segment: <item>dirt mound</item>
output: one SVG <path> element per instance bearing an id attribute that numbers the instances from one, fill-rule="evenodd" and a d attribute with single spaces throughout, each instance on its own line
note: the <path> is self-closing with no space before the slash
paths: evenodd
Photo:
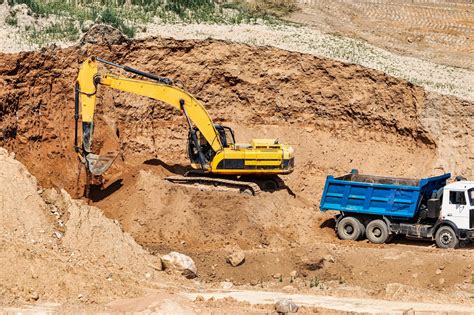
<path id="1" fill-rule="evenodd" d="M 0 216 L 1 220 L 0 233 L 5 239 L 23 239 L 29 242 L 34 242 L 43 240 L 48 237 L 44 235 L 51 235 L 52 231 L 47 229 L 48 226 L 47 207 L 43 200 L 39 194 L 36 180 L 23 165 L 14 159 L 14 154 L 10 154 L 5 150 L 0 148 L 0 195 L 2 206 Z"/>
<path id="2" fill-rule="evenodd" d="M 110 47 L 112 45 L 119 45 L 128 41 L 128 38 L 118 30 L 108 25 L 104 24 L 94 24 L 82 37 L 80 43 L 82 45 L 87 44 L 85 43 L 102 45 Z"/>
<path id="3" fill-rule="evenodd" d="M 30 175 L 26 168 L 4 149 L 0 149 L 0 185 L 2 189 L 2 206 L 0 210 L 0 216 L 2 220 L 0 246 L 2 271 L 0 277 L 1 305 L 17 304 L 29 301 L 60 301 L 66 299 L 79 302 L 104 302 L 116 297 L 142 295 L 143 283 L 155 279 L 156 268 L 160 267 L 159 258 L 150 255 L 115 223 L 103 216 L 101 210 L 71 199 L 65 191 L 43 190 L 37 186 L 36 179 Z"/>
<path id="4" fill-rule="evenodd" d="M 185 250 L 191 249 L 210 250 L 237 247 L 248 249 L 271 245 L 287 248 L 291 243 L 299 241 L 303 236 L 309 237 L 319 222 L 311 222 L 314 207 L 299 199 L 294 200 L 286 191 L 271 193 L 264 193 L 256 197 L 244 195 L 230 189 L 218 189 L 201 185 L 178 185 L 167 182 L 152 167 L 147 170 L 141 170 L 125 181 L 124 186 L 111 197 L 97 203 L 97 206 L 104 210 L 107 215 L 119 219 L 125 230 L 130 232 L 139 243 L 164 252 L 172 249 Z M 296 223 L 307 221 L 305 227 Z"/>

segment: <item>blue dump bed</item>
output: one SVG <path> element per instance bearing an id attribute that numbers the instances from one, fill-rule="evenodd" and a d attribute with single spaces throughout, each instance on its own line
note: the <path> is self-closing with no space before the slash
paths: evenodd
<path id="1" fill-rule="evenodd" d="M 405 219 L 410 219 L 416 216 L 421 203 L 430 198 L 433 192 L 445 186 L 447 180 L 452 175 L 448 173 L 440 176 L 421 179 L 412 179 L 363 175 L 354 172 L 337 178 L 328 175 L 320 204 L 321 211 L 332 210 L 354 213 L 380 215 L 394 218 Z"/>

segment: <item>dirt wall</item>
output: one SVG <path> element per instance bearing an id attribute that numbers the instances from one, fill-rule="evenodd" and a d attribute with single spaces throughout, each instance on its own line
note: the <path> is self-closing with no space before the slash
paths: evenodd
<path id="1" fill-rule="evenodd" d="M 16 152 L 18 159 L 25 163 L 42 184 L 63 187 L 76 195 L 82 194 L 76 187 L 78 171 L 77 160 L 72 149 L 73 139 L 73 85 L 80 63 L 88 56 L 93 55 L 179 80 L 187 89 L 201 100 L 216 121 L 234 125 L 238 129 L 266 129 L 265 136 L 280 138 L 283 142 L 297 143 L 297 160 L 304 161 L 309 153 L 304 146 L 298 146 L 299 131 L 305 130 L 316 144 L 326 133 L 332 136 L 325 143 L 359 143 L 371 141 L 394 146 L 408 152 L 421 151 L 429 165 L 462 173 L 469 177 L 472 173 L 469 144 L 473 137 L 467 133 L 473 104 L 450 97 L 444 97 L 427 93 L 421 88 L 376 71 L 312 56 L 270 48 L 257 48 L 244 45 L 211 40 L 201 41 L 180 41 L 158 38 L 130 42 L 121 40 L 119 44 L 86 44 L 65 49 L 51 48 L 36 52 L 0 55 L 0 102 L 1 122 L 0 144 Z M 121 149 L 125 163 L 140 163 L 151 158 L 158 158 L 166 162 L 175 161 L 186 165 L 185 149 L 186 127 L 183 117 L 174 109 L 144 98 L 101 88 L 99 92 L 97 112 L 96 147 L 107 146 Z M 453 120 L 462 121 L 455 133 L 446 123 L 446 116 Z M 400 175 L 421 176 L 425 174 L 407 172 L 399 166 L 393 173 Z M 457 139 L 450 154 L 441 150 L 450 139 Z M 243 142 L 260 135 L 255 132 L 245 137 L 237 133 L 237 140 Z M 383 157 L 374 150 L 369 158 L 374 162 Z M 279 127 L 289 130 L 283 138 L 279 133 Z M 461 162 L 446 163 L 454 155 Z M 338 155 L 344 154 L 347 147 L 338 149 Z M 363 162 L 352 159 L 355 168 Z M 377 173 L 386 173 L 382 168 Z"/>

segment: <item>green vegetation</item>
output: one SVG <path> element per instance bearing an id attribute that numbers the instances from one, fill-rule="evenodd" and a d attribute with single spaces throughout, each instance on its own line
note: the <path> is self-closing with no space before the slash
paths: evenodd
<path id="1" fill-rule="evenodd" d="M 13 26 L 17 26 L 18 22 L 17 17 L 13 15 L 10 15 L 6 17 L 5 22 L 9 25 Z"/>
<path id="2" fill-rule="evenodd" d="M 108 24 L 120 30 L 130 38 L 134 37 L 138 26 L 152 21 L 155 17 L 160 19 L 163 23 L 209 23 L 228 24 L 255 23 L 259 22 L 268 23 L 280 23 L 279 17 L 290 12 L 296 8 L 295 0 L 258 0 L 250 2 L 242 0 L 229 1 L 222 3 L 212 0 L 82 0 L 7 0 L 10 5 L 21 4 L 28 6 L 33 16 L 39 18 L 46 18 L 52 15 L 62 22 L 43 27 L 27 27 L 26 31 L 32 41 L 39 44 L 47 43 L 48 41 L 61 39 L 61 33 L 65 39 L 76 39 L 86 21 L 98 22 Z M 6 21 L 10 25 L 15 26 L 19 23 L 13 13 Z"/>
<path id="3" fill-rule="evenodd" d="M 75 40 L 79 38 L 79 30 L 74 23 L 69 21 L 64 23 L 54 23 L 46 27 L 41 29 L 37 29 L 34 27 L 27 27 L 26 30 L 29 34 L 28 39 L 31 43 L 36 44 L 40 46 L 56 40 L 66 40 L 70 41 Z"/>
<path id="4" fill-rule="evenodd" d="M 315 287 L 316 288 L 320 285 L 320 281 L 319 277 L 315 276 L 314 278 L 310 280 L 309 287 L 311 288 Z"/>
<path id="5" fill-rule="evenodd" d="M 107 7 L 101 13 L 98 19 L 96 16 L 96 20 L 100 21 L 101 22 L 112 26 L 120 30 L 129 37 L 133 38 L 135 34 L 135 28 L 126 25 L 123 19 L 118 15 L 116 11 L 112 9 Z"/>

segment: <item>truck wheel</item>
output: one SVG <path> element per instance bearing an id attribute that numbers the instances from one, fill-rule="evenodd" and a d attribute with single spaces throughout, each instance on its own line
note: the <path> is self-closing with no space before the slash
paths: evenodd
<path id="1" fill-rule="evenodd" d="M 459 243 L 459 241 L 454 231 L 451 227 L 447 226 L 441 226 L 437 231 L 435 237 L 436 243 L 439 248 L 454 248 L 458 247 Z"/>
<path id="2" fill-rule="evenodd" d="M 361 227 L 362 225 L 359 220 L 353 217 L 345 217 L 338 223 L 337 233 L 340 239 L 345 240 L 356 240 L 360 238 L 361 232 Z"/>
<path id="3" fill-rule="evenodd" d="M 368 223 L 366 229 L 366 236 L 369 241 L 376 244 L 380 244 L 384 243 L 388 240 L 389 236 L 389 231 L 386 223 L 382 220 L 373 220 Z"/>

